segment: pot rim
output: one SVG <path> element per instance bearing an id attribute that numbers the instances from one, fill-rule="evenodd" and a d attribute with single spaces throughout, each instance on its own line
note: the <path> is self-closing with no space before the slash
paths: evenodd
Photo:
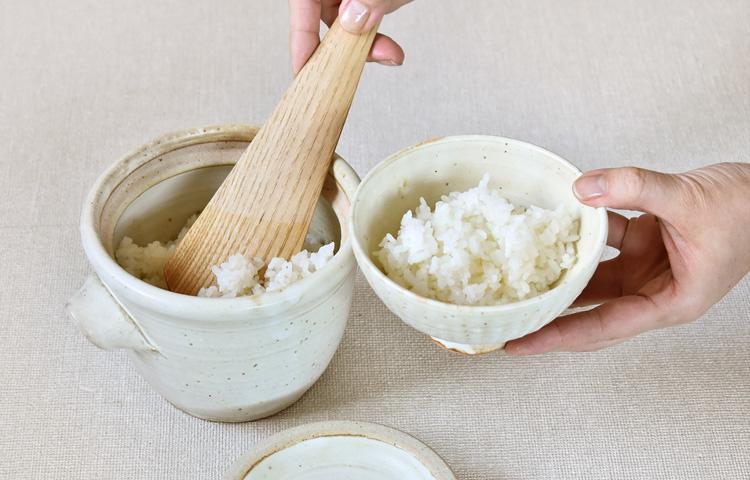
<path id="1" fill-rule="evenodd" d="M 352 260 L 351 239 L 347 238 L 339 247 L 333 258 L 319 271 L 294 283 L 283 290 L 265 293 L 261 295 L 230 298 L 209 298 L 186 295 L 159 288 L 133 276 L 123 268 L 109 255 L 102 242 L 97 230 L 100 220 L 97 215 L 111 194 L 135 169 L 151 159 L 188 146 L 223 141 L 250 141 L 259 130 L 258 126 L 242 124 L 221 124 L 177 131 L 162 135 L 118 159 L 99 176 L 87 195 L 82 210 L 80 220 L 80 230 L 84 251 L 97 274 L 102 273 L 128 291 L 146 299 L 181 310 L 186 309 L 205 312 L 206 309 L 237 310 L 246 311 L 284 303 L 314 288 L 321 276 L 332 274 L 336 269 L 344 268 L 347 261 Z M 348 198 L 351 207 L 354 194 L 359 183 L 359 177 L 351 166 L 335 153 L 329 172 Z M 336 215 L 342 230 L 347 228 L 348 217 L 342 218 Z M 212 319 L 210 323 L 221 323 L 223 319 Z"/>
<path id="2" fill-rule="evenodd" d="M 440 143 L 469 142 L 509 142 L 549 156 L 578 177 L 582 175 L 581 171 L 571 163 L 558 155 L 534 144 L 501 136 L 483 135 L 457 135 L 432 139 L 402 149 L 390 155 L 369 171 L 361 181 L 352 201 L 349 221 L 350 239 L 360 267 L 367 267 L 385 287 L 396 291 L 410 300 L 424 303 L 429 306 L 454 312 L 477 313 L 482 314 L 503 313 L 532 306 L 543 302 L 548 298 L 554 296 L 573 280 L 567 277 L 548 291 L 522 301 L 497 305 L 474 306 L 453 304 L 421 296 L 405 288 L 388 277 L 373 261 L 362 245 L 356 231 L 358 204 L 362 200 L 361 196 L 365 186 L 374 177 L 389 169 L 393 163 L 414 152 Z M 599 234 L 596 239 L 597 249 L 586 264 L 575 263 L 579 271 L 585 271 L 588 266 L 599 262 L 604 250 L 608 233 L 608 218 L 606 208 L 594 208 L 598 216 Z"/>

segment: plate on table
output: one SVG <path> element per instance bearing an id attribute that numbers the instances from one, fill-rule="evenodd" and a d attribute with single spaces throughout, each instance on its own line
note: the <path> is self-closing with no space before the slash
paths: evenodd
<path id="1" fill-rule="evenodd" d="M 225 477 L 226 480 L 330 480 L 382 480 L 401 479 L 424 480 L 456 480 L 451 470 L 437 454 L 418 440 L 402 432 L 380 425 L 362 422 L 334 421 L 309 424 L 284 431 L 267 439 L 237 461 Z"/>

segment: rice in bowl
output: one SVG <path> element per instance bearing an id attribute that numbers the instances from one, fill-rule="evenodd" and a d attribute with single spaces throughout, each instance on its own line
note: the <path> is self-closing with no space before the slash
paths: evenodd
<path id="1" fill-rule="evenodd" d="M 464 192 L 453 192 L 442 197 L 432 211 L 423 198 L 416 210 L 404 213 L 397 236 L 387 234 L 374 254 L 387 276 L 400 285 L 424 297 L 459 305 L 496 305 L 521 301 L 548 291 L 576 261 L 576 243 L 579 238 L 580 219 L 576 209 L 561 205 L 554 209 L 546 209 L 532 205 L 527 207 L 514 205 L 503 196 L 501 189 L 489 187 L 489 175 L 484 175 L 478 186 Z"/>

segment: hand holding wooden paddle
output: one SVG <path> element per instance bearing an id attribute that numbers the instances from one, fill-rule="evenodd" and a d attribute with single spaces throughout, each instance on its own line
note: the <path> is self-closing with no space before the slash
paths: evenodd
<path id="1" fill-rule="evenodd" d="M 211 266 L 225 261 L 230 256 L 238 253 L 267 260 L 275 256 L 288 258 L 301 249 L 337 143 L 342 130 L 377 29 L 377 24 L 369 33 L 357 35 L 346 32 L 337 21 L 332 26 L 320 45 L 289 88 L 271 116 L 195 222 L 166 265 L 165 275 L 170 291 L 194 295 L 202 288 L 212 284 Z"/>

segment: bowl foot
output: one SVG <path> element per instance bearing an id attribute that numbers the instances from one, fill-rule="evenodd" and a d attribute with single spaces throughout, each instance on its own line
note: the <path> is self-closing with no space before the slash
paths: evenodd
<path id="1" fill-rule="evenodd" d="M 505 345 L 505 342 L 493 345 L 473 345 L 447 341 L 433 337 L 430 337 L 433 342 L 446 349 L 455 353 L 466 355 L 476 355 L 488 353 L 503 349 Z"/>

